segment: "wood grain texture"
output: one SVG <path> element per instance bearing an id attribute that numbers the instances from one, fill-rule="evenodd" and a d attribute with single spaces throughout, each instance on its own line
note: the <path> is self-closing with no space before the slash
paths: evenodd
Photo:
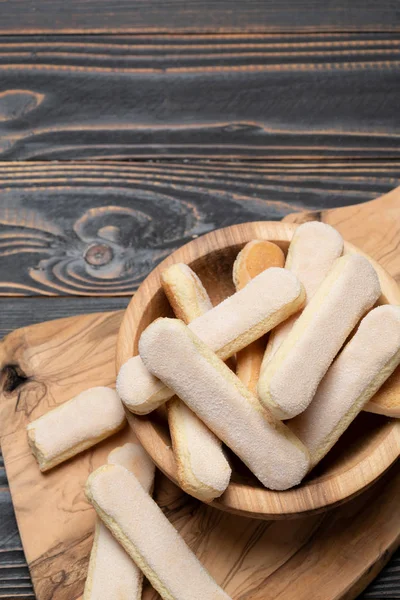
<path id="1" fill-rule="evenodd" d="M 26 326 L 66 317 L 98 312 L 116 311 L 125 309 L 129 301 L 129 297 L 112 297 L 108 298 L 94 297 L 42 297 L 20 298 L 0 297 L 0 339 L 14 330 Z"/>
<path id="2" fill-rule="evenodd" d="M 17 517 L 35 589 L 37 600 L 73 600 L 80 597 L 83 587 L 94 519 L 93 510 L 84 498 L 82 486 L 87 473 L 103 461 L 112 441 L 91 449 L 45 475 L 41 474 L 27 446 L 24 425 L 56 403 L 64 401 L 68 395 L 94 382 L 108 383 L 115 378 L 112 341 L 117 333 L 120 317 L 117 313 L 76 317 L 34 326 L 17 331 L 5 338 L 0 348 L 2 372 L 0 407 L 1 440 Z M 399 471 L 396 467 L 365 494 L 326 515 L 315 515 L 293 521 L 275 522 L 252 520 L 223 513 L 186 496 L 162 475 L 156 479 L 155 497 L 165 513 L 213 575 L 235 600 L 265 600 L 275 598 L 287 600 L 309 600 L 310 582 L 315 581 L 315 600 L 353 599 L 387 561 L 398 543 L 400 532 L 400 517 L 397 507 L 400 484 Z M 17 365 L 30 378 L 14 387 L 5 385 L 9 377 L 5 364 Z M 143 596 L 145 600 L 158 600 L 158 596 L 147 586 Z M 14 586 L 9 598 L 18 597 Z"/>
<path id="3" fill-rule="evenodd" d="M 379 4 L 371 0 L 354 0 L 350 6 L 345 0 L 330 0 L 323 5 L 317 0 L 296 2 L 292 0 L 249 0 L 245 3 L 235 0 L 222 0 L 218 2 L 187 0 L 154 0 L 150 3 L 143 0 L 128 3 L 118 0 L 110 4 L 104 0 L 91 0 L 83 4 L 75 0 L 71 0 L 67 6 L 59 0 L 52 2 L 45 0 L 20 0 L 14 3 L 3 3 L 0 33 L 69 32 L 100 32 L 183 31 L 187 32 L 200 31 L 272 31 L 276 32 L 297 31 L 361 31 L 398 30 L 398 5 L 392 0 L 382 0 Z"/>
<path id="4" fill-rule="evenodd" d="M 116 334 L 122 314 L 116 312 L 79 317 L 79 324 L 72 318 L 19 330 L 3 340 L 0 352 L 2 397 L 0 401 L 1 425 L 1 445 L 13 498 L 13 502 L 26 556 L 35 585 L 36 596 L 40 598 L 77 598 L 81 593 L 86 574 L 88 556 L 91 544 L 94 516 L 83 497 L 83 486 L 89 472 L 105 462 L 108 452 L 115 446 L 125 442 L 131 437 L 128 428 L 81 455 L 45 476 L 40 474 L 27 444 L 25 425 L 29 421 L 90 386 L 87 377 L 100 385 L 114 385 L 115 372 L 110 357 L 114 352 Z M 81 334 L 86 340 L 83 347 L 76 342 Z M 20 493 L 25 486 L 27 497 L 23 502 Z M 49 342 L 47 352 L 44 347 L 46 336 Z M 59 356 L 60 368 L 55 367 Z"/>
<path id="5" fill-rule="evenodd" d="M 60 298 L 0 298 L 0 339 L 18 328 L 54 319 L 75 315 L 80 315 L 91 312 L 102 312 L 123 309 L 127 305 L 128 298 Z M 2 456 L 0 451 L 0 599 L 5 600 L 34 600 L 35 596 L 33 589 L 29 572 L 17 527 Z"/>
<path id="6" fill-rule="evenodd" d="M 237 35 L 182 35 L 1 37 L 0 45 L 0 156 L 3 160 L 129 158 L 254 158 L 267 160 L 281 158 L 400 158 L 398 107 L 400 88 L 400 41 L 396 32 L 357 35 L 352 33 L 329 34 Z M 4 23 L 4 11 L 15 6 L 20 19 L 23 12 L 20 1 L 2 3 L 1 27 Z M 59 9 L 60 3 L 40 1 L 50 19 L 53 7 Z M 307 15 L 313 15 L 313 2 L 307 2 Z M 204 4 L 196 2 L 198 9 L 207 14 Z M 296 8 L 292 18 L 299 19 L 300 10 Z M 249 2 L 236 4 L 247 10 Z M 330 1 L 321 7 L 325 15 Z M 83 3 L 80 13 L 92 3 Z M 353 1 L 351 11 L 358 15 Z M 379 11 L 382 3 L 374 3 Z M 260 7 L 269 3 L 257 2 Z"/>
<path id="7" fill-rule="evenodd" d="M 73 295 L 97 297 L 131 295 L 150 270 L 176 248 L 204 233 L 233 224 L 256 220 L 277 220 L 294 211 L 317 210 L 354 204 L 374 198 L 400 184 L 400 162 L 390 163 L 286 163 L 281 164 L 227 163 L 95 163 L 91 164 L 67 163 L 0 163 L 0 295 L 41 296 Z"/>

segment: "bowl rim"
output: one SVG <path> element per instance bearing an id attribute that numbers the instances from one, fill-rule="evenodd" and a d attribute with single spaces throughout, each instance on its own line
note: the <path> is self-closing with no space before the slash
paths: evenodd
<path id="1" fill-rule="evenodd" d="M 222 510 L 255 518 L 272 519 L 296 517 L 327 510 L 349 500 L 373 484 L 400 456 L 400 421 L 391 419 L 381 427 L 372 448 L 368 447 L 361 455 L 361 459 L 338 474 L 315 479 L 283 492 L 272 491 L 261 487 L 253 487 L 243 483 L 232 481 L 222 496 L 214 500 L 210 505 Z M 192 263 L 223 247 L 243 245 L 252 239 L 266 239 L 287 247 L 298 224 L 269 221 L 254 221 L 215 230 L 191 241 L 177 249 L 151 271 L 132 298 L 124 313 L 117 339 L 116 364 L 117 373 L 124 362 L 137 352 L 134 342 L 143 312 L 142 305 L 147 305 L 161 289 L 160 274 L 169 265 L 176 262 Z M 128 421 L 142 444 L 160 470 L 177 485 L 176 467 L 170 443 L 161 434 L 154 422 L 146 416 L 136 416 L 125 409 Z M 400 304 L 400 290 L 395 280 L 377 261 L 352 244 L 345 241 L 345 254 L 358 253 L 368 258 L 376 269 L 383 291 L 381 303 Z"/>

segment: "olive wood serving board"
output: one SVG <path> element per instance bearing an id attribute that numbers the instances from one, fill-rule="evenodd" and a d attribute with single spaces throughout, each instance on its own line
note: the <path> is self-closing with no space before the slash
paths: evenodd
<path id="1" fill-rule="evenodd" d="M 0 344 L 1 389 L 0 402 L 0 440 L 20 533 L 38 600 L 74 600 L 82 596 L 91 544 L 95 516 L 82 491 L 89 472 L 104 463 L 110 449 L 127 441 L 132 435 L 129 428 L 46 474 L 41 474 L 27 444 L 25 428 L 27 423 L 88 387 L 95 385 L 113 385 L 115 378 L 115 343 L 123 312 L 115 312 L 68 318 L 23 328 L 7 336 Z M 400 489 L 400 471 L 397 463 L 375 484 L 360 496 L 326 513 L 285 521 L 262 521 L 229 514 L 207 506 L 187 496 L 158 472 L 154 496 L 165 513 L 218 582 L 236 600 L 308 600 L 311 594 L 314 600 L 354 599 L 377 574 L 400 543 L 400 513 L 397 506 Z M 400 240 L 400 192 L 395 190 L 381 199 L 359 206 L 332 210 L 325 213 L 296 215 L 290 220 L 299 221 L 317 218 L 335 225 L 346 237 L 380 261 L 396 277 L 400 277 L 400 260 L 395 252 Z M 143 595 L 144 600 L 154 600 L 160 597 L 146 584 Z"/>

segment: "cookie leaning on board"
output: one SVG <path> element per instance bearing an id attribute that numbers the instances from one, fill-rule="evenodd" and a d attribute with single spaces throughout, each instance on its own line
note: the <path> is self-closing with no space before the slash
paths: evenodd
<path id="1" fill-rule="evenodd" d="M 84 591 L 83 600 L 140 600 L 142 596 L 143 575 L 141 571 L 99 518 L 97 518 L 94 539 L 90 557 L 88 572 Z M 108 456 L 108 464 L 120 465 L 135 475 L 143 489 L 150 494 L 154 484 L 155 466 L 141 445 L 136 441 L 114 449 Z"/>
<path id="2" fill-rule="evenodd" d="M 202 501 L 209 502 L 223 493 L 229 484 L 231 473 L 231 468 L 223 450 L 221 442 L 197 416 L 175 395 L 167 404 L 168 422 L 177 470 L 177 477 L 181 488 L 188 493 Z M 184 264 L 174 264 L 163 272 L 161 277 L 163 288 L 176 316 L 187 324 L 208 311 L 212 309 L 212 303 L 205 289 L 200 280 L 190 267 Z"/>
<path id="3" fill-rule="evenodd" d="M 86 486 L 86 494 L 101 519 L 164 600 L 230 600 L 229 596 L 219 587 L 186 544 L 182 538 L 154 501 L 145 491 L 135 476 L 124 468 L 116 465 L 107 465 L 100 468 L 89 476 Z"/>

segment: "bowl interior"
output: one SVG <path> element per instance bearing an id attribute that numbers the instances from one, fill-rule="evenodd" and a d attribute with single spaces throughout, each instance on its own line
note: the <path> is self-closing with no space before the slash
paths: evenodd
<path id="1" fill-rule="evenodd" d="M 232 480 L 226 492 L 212 504 L 221 509 L 262 518 L 285 518 L 327 509 L 352 497 L 367 487 L 391 465 L 400 453 L 399 424 L 385 417 L 367 413 L 361 413 L 327 456 L 309 475 L 300 486 L 284 492 L 267 491 L 233 453 L 228 452 L 233 468 Z M 119 334 L 117 352 L 117 369 L 136 352 L 141 332 L 156 318 L 162 316 L 172 316 L 171 309 L 160 284 L 160 274 L 165 267 L 175 262 L 185 262 L 198 274 L 211 298 L 212 302 L 216 304 L 235 291 L 232 279 L 232 267 L 237 254 L 246 242 L 256 238 L 267 239 L 276 243 L 286 252 L 295 227 L 289 224 L 263 222 L 238 225 L 214 232 L 191 242 L 175 252 L 153 271 L 143 283 L 127 308 Z M 159 468 L 177 484 L 176 471 L 164 407 L 144 417 L 138 417 L 127 412 L 128 419 L 140 440 Z M 379 303 L 400 303 L 398 285 L 382 268 L 373 261 L 381 281 L 382 293 Z M 346 243 L 346 252 L 363 252 Z"/>

